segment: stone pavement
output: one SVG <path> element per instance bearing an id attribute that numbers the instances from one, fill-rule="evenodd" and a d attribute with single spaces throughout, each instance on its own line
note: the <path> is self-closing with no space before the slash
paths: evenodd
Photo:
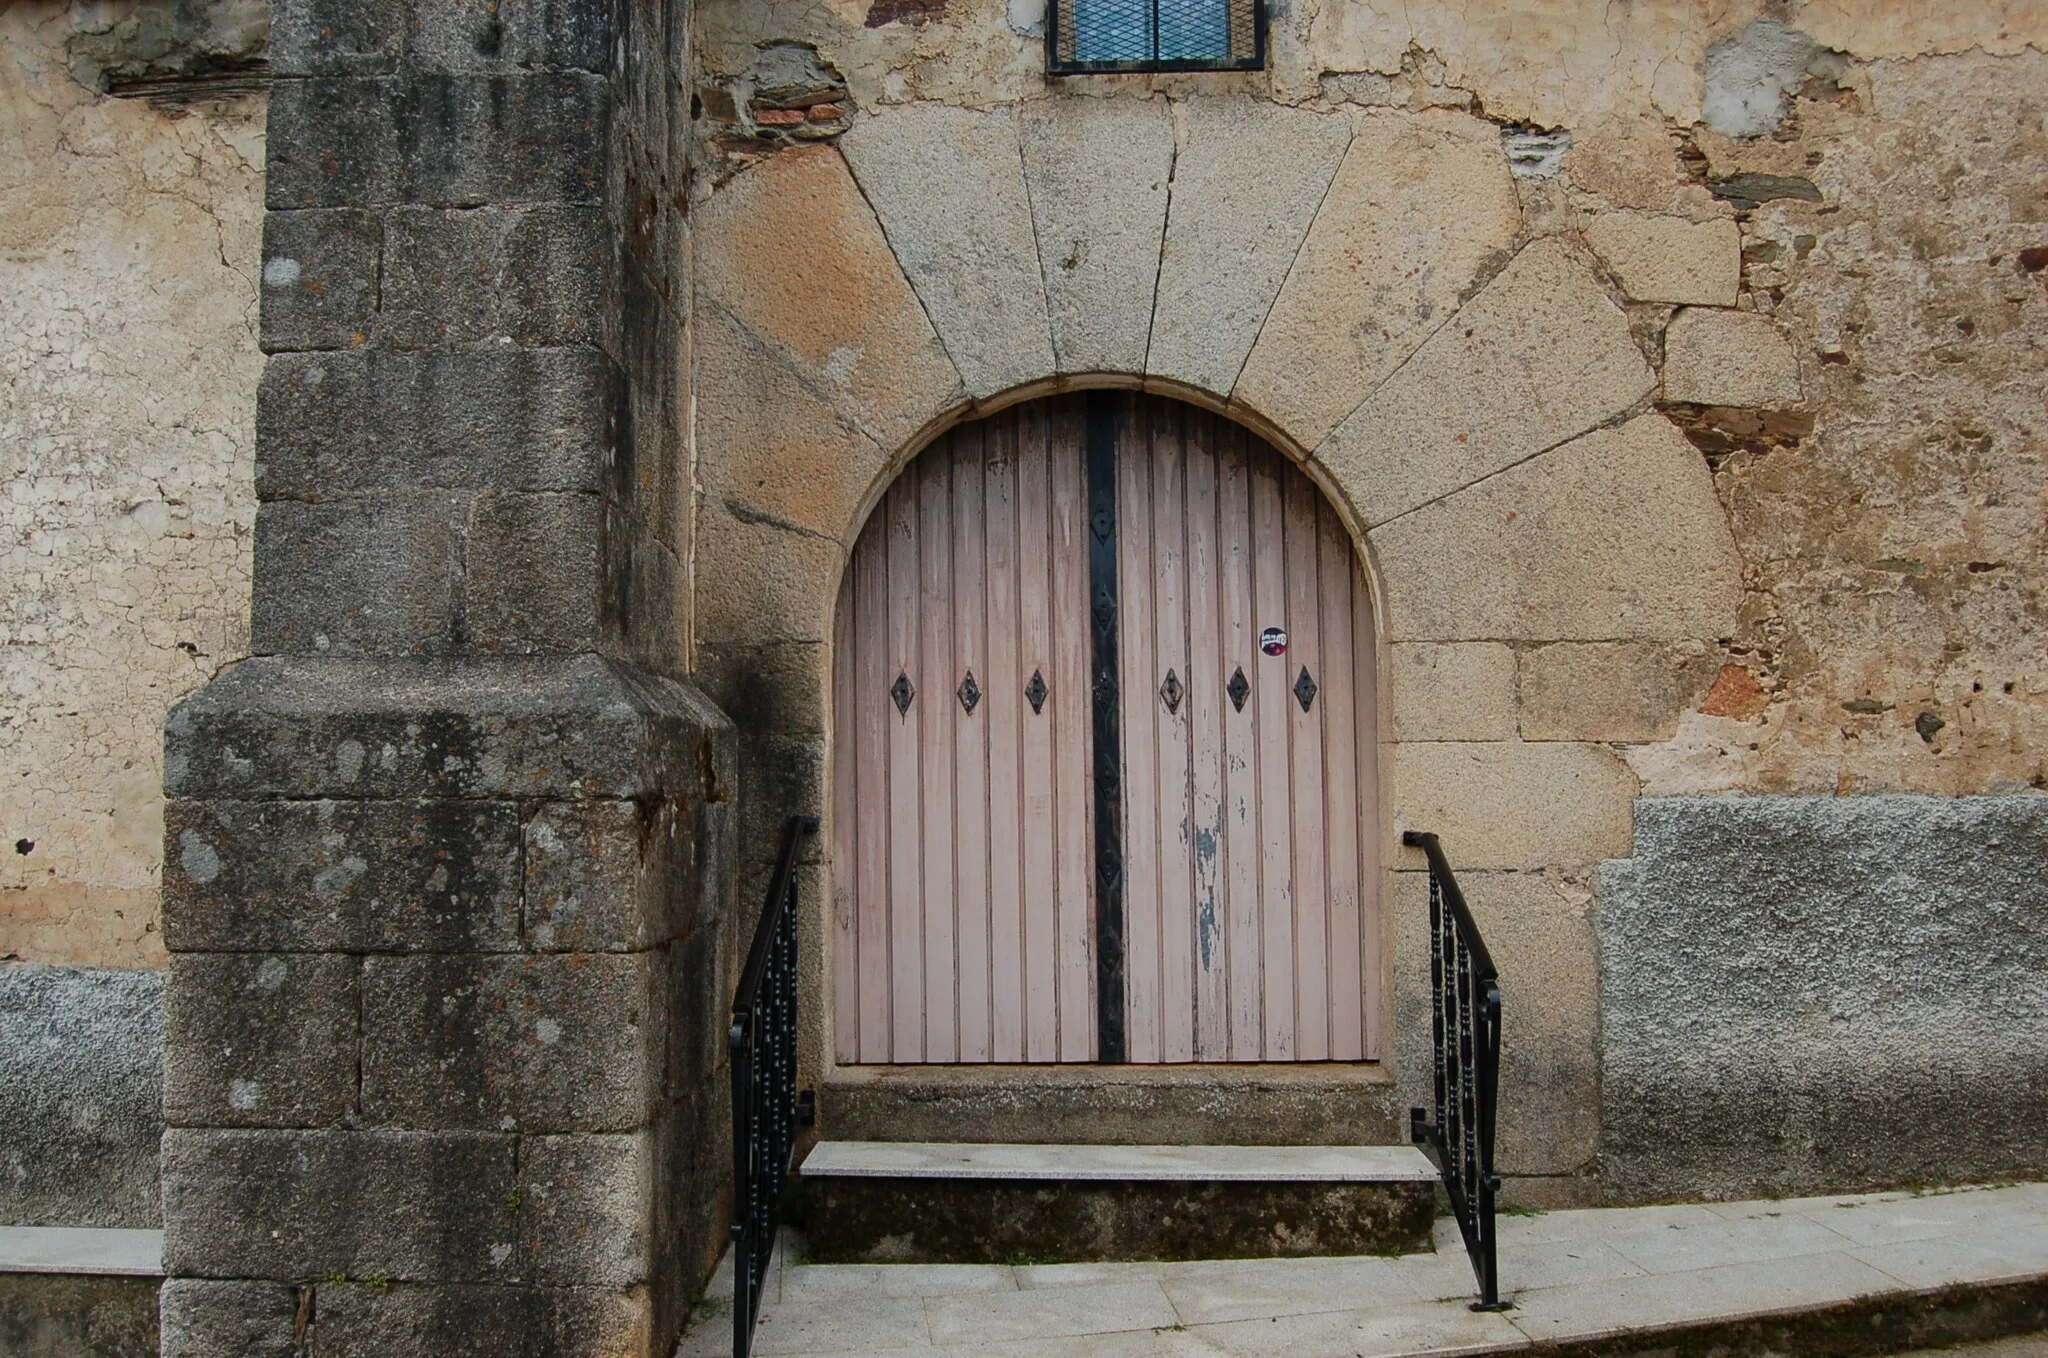
<path id="1" fill-rule="evenodd" d="M 925 1265 L 805 1265 L 777 1255 L 754 1346 L 761 1355 L 895 1355 L 899 1358 L 1137 1358 L 1283 1354 L 1298 1358 L 1489 1352 L 1608 1339 L 1631 1332 L 1718 1324 L 1833 1308 L 1853 1308 L 1860 1325 L 1890 1300 L 1904 1316 L 1927 1313 L 1913 1294 L 1958 1286 L 1984 1288 L 2048 1279 L 2048 1183 L 1947 1191 L 1576 1211 L 1505 1217 L 1500 1222 L 1501 1276 L 1514 1309 L 1493 1315 L 1471 1312 L 1472 1274 L 1451 1221 L 1438 1221 L 1438 1253 L 1376 1258 L 993 1266 Z M 678 1358 L 712 1358 L 731 1350 L 730 1256 L 678 1348 Z M 1920 1344 L 1999 1332 L 1906 1329 Z M 1971 1325 L 1999 1309 L 1977 1304 Z"/>

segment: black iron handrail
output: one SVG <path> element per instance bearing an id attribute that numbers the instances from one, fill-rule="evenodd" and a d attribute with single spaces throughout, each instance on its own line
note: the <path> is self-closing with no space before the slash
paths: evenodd
<path id="1" fill-rule="evenodd" d="M 1495 1228 L 1499 1178 L 1493 1165 L 1501 1032 L 1502 998 L 1494 963 L 1434 833 L 1403 831 L 1402 844 L 1423 850 L 1429 867 L 1435 1118 L 1419 1107 L 1411 1109 L 1411 1137 L 1433 1153 L 1480 1287 L 1474 1310 L 1489 1311 L 1510 1309 L 1499 1297 Z"/>
<path id="2" fill-rule="evenodd" d="M 736 996 L 730 1033 L 735 1203 L 732 1228 L 734 1271 L 734 1357 L 748 1358 L 761 1300 L 761 1285 L 773 1255 L 784 1185 L 797 1139 L 799 1112 L 797 1104 L 798 949 L 796 868 L 803 843 L 819 828 L 817 817 L 791 816 L 786 825 L 783 853 L 771 883 Z"/>

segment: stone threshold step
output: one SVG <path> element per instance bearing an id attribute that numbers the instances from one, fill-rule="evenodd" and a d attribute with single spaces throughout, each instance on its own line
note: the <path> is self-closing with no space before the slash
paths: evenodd
<path id="1" fill-rule="evenodd" d="M 800 1167 L 803 1178 L 856 1178 L 1059 1181 L 1074 1182 L 1299 1183 L 1433 1183 L 1437 1171 L 1420 1151 L 1410 1146 L 1286 1146 L 1140 1145 L 827 1141 L 819 1143 Z"/>
<path id="2" fill-rule="evenodd" d="M 137 1229 L 0 1226 L 0 1273 L 27 1273 L 161 1277 L 164 1234 L 161 1230 Z"/>

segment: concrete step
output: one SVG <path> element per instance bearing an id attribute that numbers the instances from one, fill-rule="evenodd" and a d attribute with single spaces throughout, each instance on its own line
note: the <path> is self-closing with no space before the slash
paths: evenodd
<path id="1" fill-rule="evenodd" d="M 1214 1146 L 829 1141 L 818 1144 L 802 1164 L 808 1256 L 821 1262 L 1029 1263 L 1297 1257 L 1393 1254 L 1430 1249 L 1436 1172 L 1421 1152 L 1406 1146 Z"/>

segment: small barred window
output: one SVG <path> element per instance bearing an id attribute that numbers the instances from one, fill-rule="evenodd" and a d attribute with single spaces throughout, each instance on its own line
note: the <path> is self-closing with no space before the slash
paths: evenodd
<path id="1" fill-rule="evenodd" d="M 1053 0 L 1047 62 L 1053 74 L 1261 69 L 1265 63 L 1266 28 L 1262 0 Z"/>

